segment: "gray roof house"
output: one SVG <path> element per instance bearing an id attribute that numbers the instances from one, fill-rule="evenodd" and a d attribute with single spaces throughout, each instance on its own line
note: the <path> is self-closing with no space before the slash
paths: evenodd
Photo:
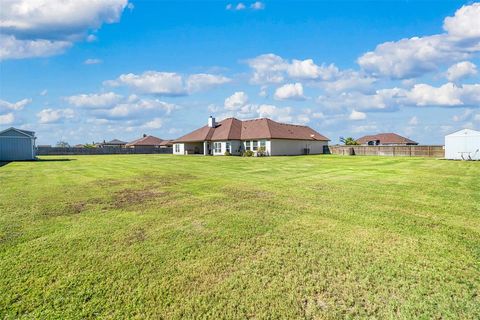
<path id="1" fill-rule="evenodd" d="M 36 141 L 35 133 L 32 131 L 17 129 L 12 127 L 6 130 L 0 131 L 0 161 L 34 160 L 36 156 L 35 153 L 35 139 Z"/>

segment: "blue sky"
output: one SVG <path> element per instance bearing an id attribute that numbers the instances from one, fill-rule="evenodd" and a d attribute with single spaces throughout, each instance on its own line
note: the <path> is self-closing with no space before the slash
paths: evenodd
<path id="1" fill-rule="evenodd" d="M 242 118 L 269 117 L 279 121 L 308 125 L 337 142 L 340 135 L 357 137 L 380 132 L 396 132 L 426 144 L 442 144 L 444 134 L 465 127 L 480 128 L 480 79 L 478 70 L 480 47 L 480 4 L 469 1 L 235 1 L 174 1 L 81 0 L 55 1 L 0 0 L 0 122 L 0 129 L 12 126 L 35 130 L 40 144 L 52 144 L 64 139 L 72 144 L 113 139 L 133 140 L 145 133 L 164 138 L 175 138 L 205 124 L 210 114 L 220 119 L 231 116 Z"/>

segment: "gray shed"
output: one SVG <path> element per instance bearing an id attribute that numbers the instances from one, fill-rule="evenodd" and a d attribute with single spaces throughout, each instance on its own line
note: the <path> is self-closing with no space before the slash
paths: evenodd
<path id="1" fill-rule="evenodd" d="M 35 158 L 35 141 L 36 137 L 34 132 L 25 130 L 17 129 L 12 127 L 6 130 L 0 131 L 0 161 L 32 160 L 36 159 Z"/>

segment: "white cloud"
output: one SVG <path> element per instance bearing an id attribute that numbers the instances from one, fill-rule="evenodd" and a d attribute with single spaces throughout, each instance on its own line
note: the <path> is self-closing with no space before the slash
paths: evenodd
<path id="1" fill-rule="evenodd" d="M 228 110 L 232 111 L 237 110 L 241 108 L 247 104 L 248 100 L 248 95 L 244 92 L 235 92 L 233 95 L 225 99 L 224 104 L 225 109 Z"/>
<path id="2" fill-rule="evenodd" d="M 274 95 L 275 99 L 282 100 L 301 100 L 305 99 L 305 97 L 303 91 L 303 85 L 300 83 L 294 83 L 292 84 L 286 84 L 276 89 L 275 93 Z"/>
<path id="3" fill-rule="evenodd" d="M 279 56 L 269 53 L 271 54 L 264 54 L 256 57 L 252 59 L 247 60 L 247 64 L 254 70 L 253 75 L 251 81 L 256 84 L 269 83 L 281 83 L 284 79 L 284 73 L 288 67 L 288 63 L 283 59 Z"/>
<path id="4" fill-rule="evenodd" d="M 367 72 L 377 76 L 383 76 L 398 79 L 403 79 L 417 77 L 429 72 L 438 70 L 440 66 L 449 63 L 468 59 L 474 53 L 480 51 L 480 33 L 479 29 L 480 13 L 480 5 L 478 3 L 467 6 L 464 6 L 456 12 L 454 17 L 447 17 L 444 21 L 444 29 L 448 32 L 446 33 L 422 37 L 415 37 L 394 42 L 386 42 L 378 45 L 374 51 L 368 52 L 361 56 L 358 60 L 359 65 Z"/>
<path id="5" fill-rule="evenodd" d="M 207 74 L 193 74 L 188 77 L 187 82 L 187 89 L 189 93 L 205 90 L 209 88 L 227 83 L 232 80 L 224 76 L 219 75 Z"/>
<path id="6" fill-rule="evenodd" d="M 73 118 L 75 114 L 73 110 L 71 109 L 56 109 L 46 108 L 48 109 L 44 109 L 37 113 L 38 121 L 41 124 L 57 123 L 64 119 L 68 119 Z"/>
<path id="7" fill-rule="evenodd" d="M 163 119 L 159 118 L 155 118 L 150 121 L 146 122 L 143 126 L 143 127 L 151 129 L 158 129 L 162 127 L 163 125 Z"/>
<path id="8" fill-rule="evenodd" d="M 257 113 L 259 117 L 263 117 L 272 118 L 279 121 L 286 122 L 291 122 L 292 120 L 291 111 L 292 113 L 292 108 L 288 107 L 282 108 L 280 108 L 273 105 L 263 104 L 255 108 L 255 112 Z"/>
<path id="9" fill-rule="evenodd" d="M 354 110 L 353 109 L 349 116 L 349 119 L 352 120 L 363 120 L 367 118 L 366 114 L 363 112 L 358 111 Z"/>
<path id="10" fill-rule="evenodd" d="M 406 93 L 407 100 L 407 104 L 412 104 L 416 106 L 439 106 L 446 107 L 469 106 L 474 106 L 480 104 L 480 84 L 458 86 L 452 83 L 447 83 L 437 88 L 427 84 L 417 84 L 410 91 Z"/>
<path id="11" fill-rule="evenodd" d="M 64 99 L 70 104 L 77 107 L 100 108 L 105 108 L 110 107 L 114 105 L 119 102 L 123 97 L 113 92 L 106 92 L 108 93 L 92 94 L 83 94 L 71 96 Z"/>
<path id="12" fill-rule="evenodd" d="M 376 81 L 376 79 L 362 74 L 358 72 L 348 70 L 341 73 L 336 80 L 324 82 L 320 85 L 326 90 L 332 92 L 358 91 L 363 92 L 371 92 L 373 89 L 373 85 Z"/>
<path id="13" fill-rule="evenodd" d="M 130 96 L 127 100 L 121 103 L 115 105 L 113 108 L 100 110 L 96 111 L 96 114 L 108 119 L 136 118 L 144 118 L 150 116 L 159 112 L 170 114 L 174 110 L 179 108 L 177 105 L 161 101 L 157 99 L 141 99 L 135 96 Z"/>
<path id="14" fill-rule="evenodd" d="M 330 80 L 339 76 L 340 72 L 334 64 L 317 66 L 312 59 L 300 60 L 294 59 L 290 62 L 275 54 L 270 53 L 257 56 L 257 57 L 247 60 L 247 63 L 253 71 L 251 82 L 255 84 L 278 83 L 283 82 L 286 78 L 302 80 Z"/>
<path id="15" fill-rule="evenodd" d="M 48 94 L 48 90 L 46 89 L 42 90 L 39 94 L 41 96 L 46 96 Z"/>
<path id="16" fill-rule="evenodd" d="M 105 83 L 115 86 L 126 85 L 139 92 L 146 93 L 169 96 L 176 96 L 185 95 L 186 91 L 184 87 L 184 82 L 182 76 L 176 73 L 151 71 L 147 71 L 140 75 L 137 75 L 132 73 L 120 75 L 117 80 L 109 81 Z"/>
<path id="17" fill-rule="evenodd" d="M 235 10 L 240 11 L 238 10 L 243 10 L 247 7 L 242 3 L 240 1 L 240 4 L 239 2 L 235 8 Z"/>
<path id="18" fill-rule="evenodd" d="M 89 65 L 97 64 L 101 64 L 103 61 L 101 59 L 89 58 L 91 59 L 86 59 L 84 62 L 84 64 Z"/>
<path id="19" fill-rule="evenodd" d="M 187 95 L 191 93 L 208 89 L 231 81 L 231 79 L 220 75 L 204 74 L 195 74 L 191 75 L 185 80 L 183 76 L 177 73 L 152 71 L 147 71 L 140 75 L 137 75 L 132 73 L 120 75 L 116 80 L 105 81 L 104 84 L 114 86 L 126 85 L 138 92 L 166 96 L 180 96 Z"/>
<path id="20" fill-rule="evenodd" d="M 46 57 L 63 53 L 67 49 L 71 47 L 72 43 L 67 41 L 57 41 L 41 39 L 35 40 L 19 40 L 10 35 L 0 35 L 0 60 L 29 58 L 34 57 Z"/>
<path id="21" fill-rule="evenodd" d="M 447 79 L 450 81 L 454 81 L 462 79 L 467 77 L 476 75 L 478 73 L 477 70 L 477 66 L 474 64 L 468 61 L 464 61 L 453 65 L 447 70 L 446 75 Z"/>
<path id="22" fill-rule="evenodd" d="M 21 110 L 32 102 L 32 99 L 23 99 L 14 103 L 11 103 L 7 101 L 3 100 L 0 99 L 0 113 L 2 113 L 4 111 L 8 111 L 10 110 L 17 111 Z"/>
<path id="23" fill-rule="evenodd" d="M 252 4 L 251 4 L 250 8 L 254 10 L 261 10 L 265 9 L 265 4 L 259 1 L 257 1 Z"/>
<path id="24" fill-rule="evenodd" d="M 445 17 L 443 28 L 451 35 L 462 39 L 469 38 L 480 38 L 480 3 L 472 3 L 474 4 L 462 6 L 460 9 L 458 9 L 453 17 Z"/>
<path id="25" fill-rule="evenodd" d="M 226 9 L 227 10 L 232 10 L 233 9 L 233 5 L 231 4 L 227 4 Z"/>
<path id="26" fill-rule="evenodd" d="M 15 118 L 12 112 L 2 115 L 0 115 L 0 125 L 5 125 L 12 124 L 14 122 Z"/>
<path id="27" fill-rule="evenodd" d="M 18 59 L 34 57 L 45 57 L 62 53 L 72 45 L 74 41 L 80 41 L 89 30 L 95 30 L 100 28 L 102 24 L 118 22 L 128 0 L 39 0 L 35 1 L 25 0 L 2 0 L 0 14 L 0 28 L 2 35 L 0 39 L 0 59 Z"/>
<path id="28" fill-rule="evenodd" d="M 365 94 L 357 92 L 347 92 L 339 95 L 321 96 L 317 99 L 317 103 L 324 107 L 338 111 L 347 108 L 354 108 L 358 110 L 383 111 L 394 110 L 400 107 L 478 107 L 480 104 L 480 84 L 466 84 L 458 86 L 452 83 L 447 83 L 438 87 L 435 87 L 428 84 L 416 84 L 411 89 L 394 88 L 377 90 L 374 94 Z"/>
<path id="29" fill-rule="evenodd" d="M 319 66 L 314 63 L 312 59 L 300 60 L 293 59 L 291 63 L 287 67 L 287 73 L 291 78 L 298 79 L 314 79 L 329 80 L 339 75 L 339 71 L 337 67 L 333 64 L 326 66 Z"/>

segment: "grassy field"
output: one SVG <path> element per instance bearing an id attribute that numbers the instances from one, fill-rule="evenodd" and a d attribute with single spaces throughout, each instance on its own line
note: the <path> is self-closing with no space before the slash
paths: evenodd
<path id="1" fill-rule="evenodd" d="M 350 157 L 322 156 L 254 158 L 224 157 L 179 157 L 159 155 L 118 155 L 112 156 L 43 157 L 42 161 L 12 163 L 0 167 L 0 318 L 166 318 L 219 318 L 332 319 L 342 318 L 415 319 L 480 319 L 480 163 L 414 158 Z"/>

